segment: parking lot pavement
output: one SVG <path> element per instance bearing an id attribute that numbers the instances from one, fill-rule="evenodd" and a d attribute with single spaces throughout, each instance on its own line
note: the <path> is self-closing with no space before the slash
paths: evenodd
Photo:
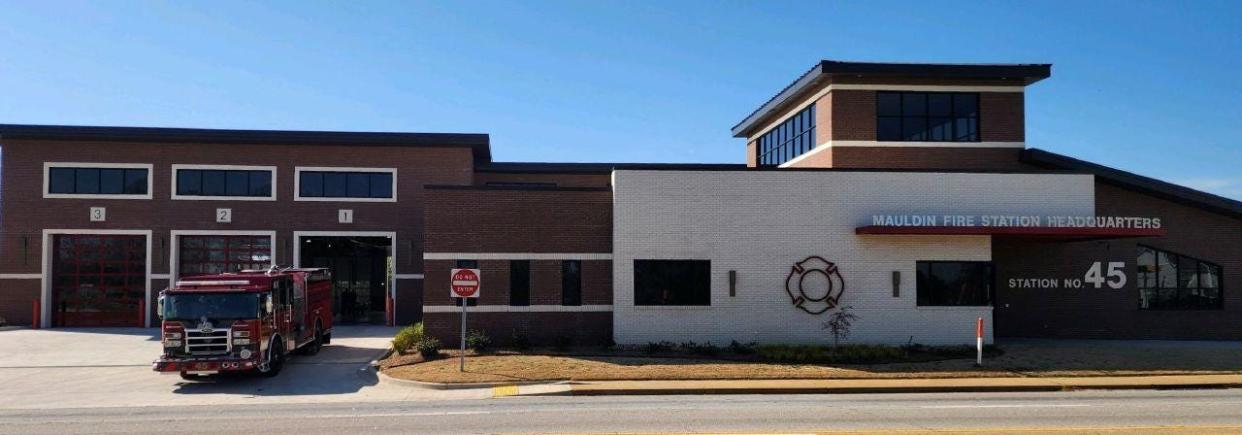
<path id="1" fill-rule="evenodd" d="M 0 385 L 4 386 L 0 399 L 0 409 L 31 409 L 235 404 L 263 402 L 298 403 L 490 398 L 490 389 L 448 391 L 435 391 L 380 385 L 368 364 L 385 350 L 396 329 L 372 326 L 337 326 L 334 330 L 332 343 L 315 356 L 295 356 L 276 378 L 234 376 L 197 381 L 185 381 L 175 375 L 161 375 L 151 370 L 150 363 L 162 352 L 155 329 L 117 328 L 19 330 L 0 332 Z"/>

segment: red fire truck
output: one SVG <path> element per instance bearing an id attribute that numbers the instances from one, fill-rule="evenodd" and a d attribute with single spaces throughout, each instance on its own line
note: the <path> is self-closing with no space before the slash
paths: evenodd
<path id="1" fill-rule="evenodd" d="M 160 294 L 158 309 L 162 322 L 163 355 L 152 364 L 155 371 L 168 374 L 177 373 L 187 379 L 226 372 L 254 372 L 270 377 L 278 374 L 287 358 L 294 352 L 314 354 L 332 339 L 332 283 L 330 270 L 324 269 L 274 268 L 266 270 L 249 270 L 233 273 L 184 277 Z"/>

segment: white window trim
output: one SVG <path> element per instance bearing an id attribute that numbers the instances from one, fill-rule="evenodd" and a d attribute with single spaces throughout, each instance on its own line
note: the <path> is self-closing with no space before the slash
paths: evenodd
<path id="1" fill-rule="evenodd" d="M 176 282 L 179 277 L 179 258 L 180 254 L 179 249 L 179 238 L 183 236 L 268 236 L 270 240 L 271 252 L 271 257 L 270 266 L 276 266 L 277 249 L 276 231 L 249 230 L 173 230 L 170 233 L 169 273 L 165 278 L 169 279 L 171 283 Z"/>
<path id="2" fill-rule="evenodd" d="M 397 168 L 391 168 L 339 167 L 307 167 L 297 166 L 294 171 L 294 201 L 301 201 L 328 202 L 396 202 L 398 194 L 397 189 Z M 314 172 L 318 171 L 329 172 L 366 172 L 370 173 L 385 172 L 392 174 L 392 198 L 356 198 L 334 197 L 303 197 L 300 193 L 300 175 L 302 171 Z"/>
<path id="3" fill-rule="evenodd" d="M 277 201 L 277 166 L 221 165 L 175 164 L 171 165 L 170 185 L 171 199 L 176 200 L 219 200 L 242 201 Z M 267 171 L 271 172 L 271 186 L 270 195 L 265 197 L 249 196 L 215 196 L 193 195 L 178 195 L 177 190 L 177 172 L 182 169 L 191 170 L 236 170 Z"/>
<path id="4" fill-rule="evenodd" d="M 390 261 L 394 268 L 393 273 L 388 282 L 389 296 L 393 301 L 393 312 L 389 313 L 392 317 L 391 321 L 395 324 L 397 300 L 396 289 L 396 283 L 399 278 L 395 269 L 398 265 L 397 256 L 397 231 L 294 231 L 292 241 L 292 259 L 294 267 L 302 267 L 300 253 L 301 239 L 305 237 L 323 236 L 334 237 L 387 237 L 390 241 Z"/>
<path id="5" fill-rule="evenodd" d="M 152 298 L 152 246 L 153 234 L 152 230 L 105 230 L 83 229 L 43 229 L 42 233 L 41 284 L 41 327 L 51 327 L 52 304 L 51 273 L 50 263 L 54 248 L 52 241 L 52 235 L 138 235 L 145 236 L 146 242 L 146 265 L 145 294 L 144 305 L 150 302 Z M 151 327 L 150 308 L 148 305 L 144 317 L 144 327 Z"/>
<path id="6" fill-rule="evenodd" d="M 152 199 L 154 180 L 153 164 L 135 163 L 111 163 L 89 162 L 43 162 L 43 180 L 42 197 L 46 199 L 143 199 L 148 200 Z M 90 168 L 113 169 L 146 169 L 148 173 L 147 188 L 147 193 L 142 195 L 128 194 L 72 194 L 50 193 L 50 171 L 52 167 L 63 168 Z"/>

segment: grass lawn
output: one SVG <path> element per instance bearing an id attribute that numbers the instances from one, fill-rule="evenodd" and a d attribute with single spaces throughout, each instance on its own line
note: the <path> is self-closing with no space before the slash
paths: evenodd
<path id="1" fill-rule="evenodd" d="M 415 355 L 395 355 L 381 362 L 381 368 L 388 376 L 427 382 L 455 383 L 571 380 L 580 381 L 607 380 L 842 379 L 986 377 L 1137 375 L 1190 374 L 1242 374 L 1242 352 L 1237 348 L 1209 347 L 1202 348 L 1152 349 L 1138 345 L 1117 347 L 1097 346 L 1065 346 L 1052 343 L 1005 346 L 1004 354 L 986 359 L 983 368 L 973 367 L 973 359 L 920 360 L 887 364 L 809 364 L 756 361 L 752 358 L 734 358 L 728 355 L 710 356 L 653 356 L 604 350 L 568 353 L 529 351 L 524 353 L 502 352 L 481 355 L 467 354 L 465 373 L 458 372 L 458 359 L 451 353 L 440 359 L 425 361 Z"/>

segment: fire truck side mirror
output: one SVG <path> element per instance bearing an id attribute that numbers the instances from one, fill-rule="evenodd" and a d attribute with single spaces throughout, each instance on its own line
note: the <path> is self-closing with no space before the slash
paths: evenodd
<path id="1" fill-rule="evenodd" d="M 165 297 L 161 294 L 157 299 L 157 308 L 156 306 L 157 316 L 162 320 L 164 316 L 164 307 Z"/>
<path id="2" fill-rule="evenodd" d="M 272 314 L 274 311 L 274 303 L 272 294 L 267 294 L 265 298 L 265 312 L 268 314 Z"/>

